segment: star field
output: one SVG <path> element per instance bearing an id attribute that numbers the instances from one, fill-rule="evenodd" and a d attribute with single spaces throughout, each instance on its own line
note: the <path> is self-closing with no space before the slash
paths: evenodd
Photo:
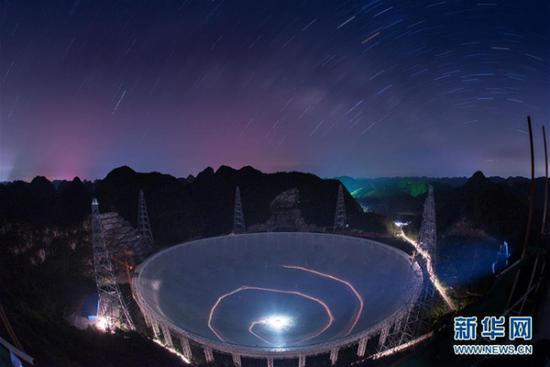
<path id="1" fill-rule="evenodd" d="M 0 180 L 27 178 L 39 174 L 54 178 L 100 178 L 116 165 L 127 164 L 142 171 L 157 170 L 180 176 L 196 173 L 209 165 L 254 166 L 265 171 L 302 170 L 325 176 L 470 175 L 478 168 L 490 175 L 526 175 L 528 158 L 525 116 L 531 114 L 537 133 L 541 124 L 550 122 L 550 3 L 543 1 L 397 1 L 377 0 L 355 1 L 83 1 L 21 2 L 0 1 Z"/>

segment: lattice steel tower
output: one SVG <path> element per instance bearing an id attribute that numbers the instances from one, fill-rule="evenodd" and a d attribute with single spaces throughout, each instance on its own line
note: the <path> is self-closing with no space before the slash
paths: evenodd
<path id="1" fill-rule="evenodd" d="M 344 229 L 346 228 L 346 213 L 344 197 L 343 188 L 341 184 L 339 186 L 336 207 L 334 225 L 334 231 Z"/>
<path id="2" fill-rule="evenodd" d="M 237 186 L 235 192 L 234 212 L 233 221 L 233 233 L 242 233 L 246 231 L 246 227 L 244 217 L 240 192 L 239 186 Z"/>
<path id="3" fill-rule="evenodd" d="M 430 185 L 428 189 L 428 194 L 424 204 L 423 217 L 419 233 L 419 240 L 418 242 L 421 247 L 429 253 L 432 259 L 432 263 L 436 263 L 436 243 L 437 243 L 435 202 L 434 198 L 433 187 Z"/>
<path id="4" fill-rule="evenodd" d="M 408 305 L 408 311 L 390 327 L 385 331 L 384 338 L 379 339 L 378 352 L 383 352 L 412 342 L 418 338 L 430 332 L 432 327 L 433 317 L 431 310 L 433 309 L 435 289 L 425 269 L 425 265 L 421 256 L 417 256 L 416 259 L 419 263 L 423 276 L 422 286 L 418 299 Z"/>
<path id="5" fill-rule="evenodd" d="M 423 215 L 420 228 L 418 244 L 422 250 L 427 252 L 427 258 L 415 251 L 414 262 L 418 263 L 419 269 L 422 273 L 422 285 L 418 298 L 411 303 L 408 311 L 401 320 L 388 330 L 383 341 L 379 344 L 378 351 L 383 352 L 397 347 L 412 342 L 423 335 L 430 332 L 433 321 L 433 316 L 431 311 L 438 298 L 435 296 L 437 292 L 430 276 L 430 271 L 434 271 L 432 266 L 435 255 L 436 241 L 436 228 L 435 205 L 432 185 L 428 189 L 428 194 L 424 204 Z"/>
<path id="6" fill-rule="evenodd" d="M 138 226 L 138 232 L 140 236 L 140 242 L 136 246 L 136 255 L 139 260 L 143 260 L 151 251 L 154 244 L 154 240 L 150 224 L 147 208 L 143 190 L 139 190 L 138 209 L 138 216 L 137 220 Z"/>
<path id="7" fill-rule="evenodd" d="M 134 324 L 129 313 L 116 280 L 109 252 L 106 246 L 103 234 L 98 202 L 97 199 L 93 199 L 91 207 L 92 211 L 91 219 L 92 225 L 92 240 L 94 260 L 94 268 L 99 298 L 99 305 L 97 315 L 100 322 L 108 329 L 120 328 L 123 329 L 134 329 Z"/>

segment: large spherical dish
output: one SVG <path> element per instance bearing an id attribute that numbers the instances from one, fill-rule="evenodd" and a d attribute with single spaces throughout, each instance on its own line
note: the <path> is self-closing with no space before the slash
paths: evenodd
<path id="1" fill-rule="evenodd" d="M 169 248 L 154 255 L 140 266 L 133 280 L 133 288 L 143 312 L 176 335 L 184 336 L 195 342 L 218 351 L 252 357 L 288 358 L 322 353 L 357 342 L 362 338 L 376 334 L 383 328 L 402 318 L 417 298 L 422 285 L 422 273 L 416 263 L 403 251 L 372 240 L 341 235 L 295 232 L 273 232 L 223 236 L 192 241 Z"/>

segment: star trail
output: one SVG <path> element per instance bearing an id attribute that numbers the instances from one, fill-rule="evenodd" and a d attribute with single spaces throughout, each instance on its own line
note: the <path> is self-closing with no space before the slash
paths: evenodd
<path id="1" fill-rule="evenodd" d="M 252 165 L 265 171 L 302 170 L 325 176 L 468 175 L 479 169 L 490 175 L 526 175 L 528 158 L 524 116 L 532 115 L 535 126 L 550 122 L 550 4 L 546 1 L 400 1 L 378 0 L 352 1 L 131 1 L 91 0 L 28 2 L 0 0 L 0 180 L 29 179 L 38 174 L 53 178 L 99 178 L 118 165 L 127 164 L 140 171 L 156 170 L 186 177 L 207 167 Z"/>

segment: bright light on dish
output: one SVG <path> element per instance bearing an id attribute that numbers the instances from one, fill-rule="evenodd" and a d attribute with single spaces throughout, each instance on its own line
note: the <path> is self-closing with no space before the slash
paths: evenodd
<path id="1" fill-rule="evenodd" d="M 260 319 L 260 323 L 264 325 L 277 332 L 281 332 L 293 326 L 293 321 L 290 317 L 283 315 L 273 315 L 261 320 Z"/>
<path id="2" fill-rule="evenodd" d="M 405 227 L 409 225 L 410 223 L 411 222 L 399 221 L 394 221 L 394 225 L 399 228 Z"/>

